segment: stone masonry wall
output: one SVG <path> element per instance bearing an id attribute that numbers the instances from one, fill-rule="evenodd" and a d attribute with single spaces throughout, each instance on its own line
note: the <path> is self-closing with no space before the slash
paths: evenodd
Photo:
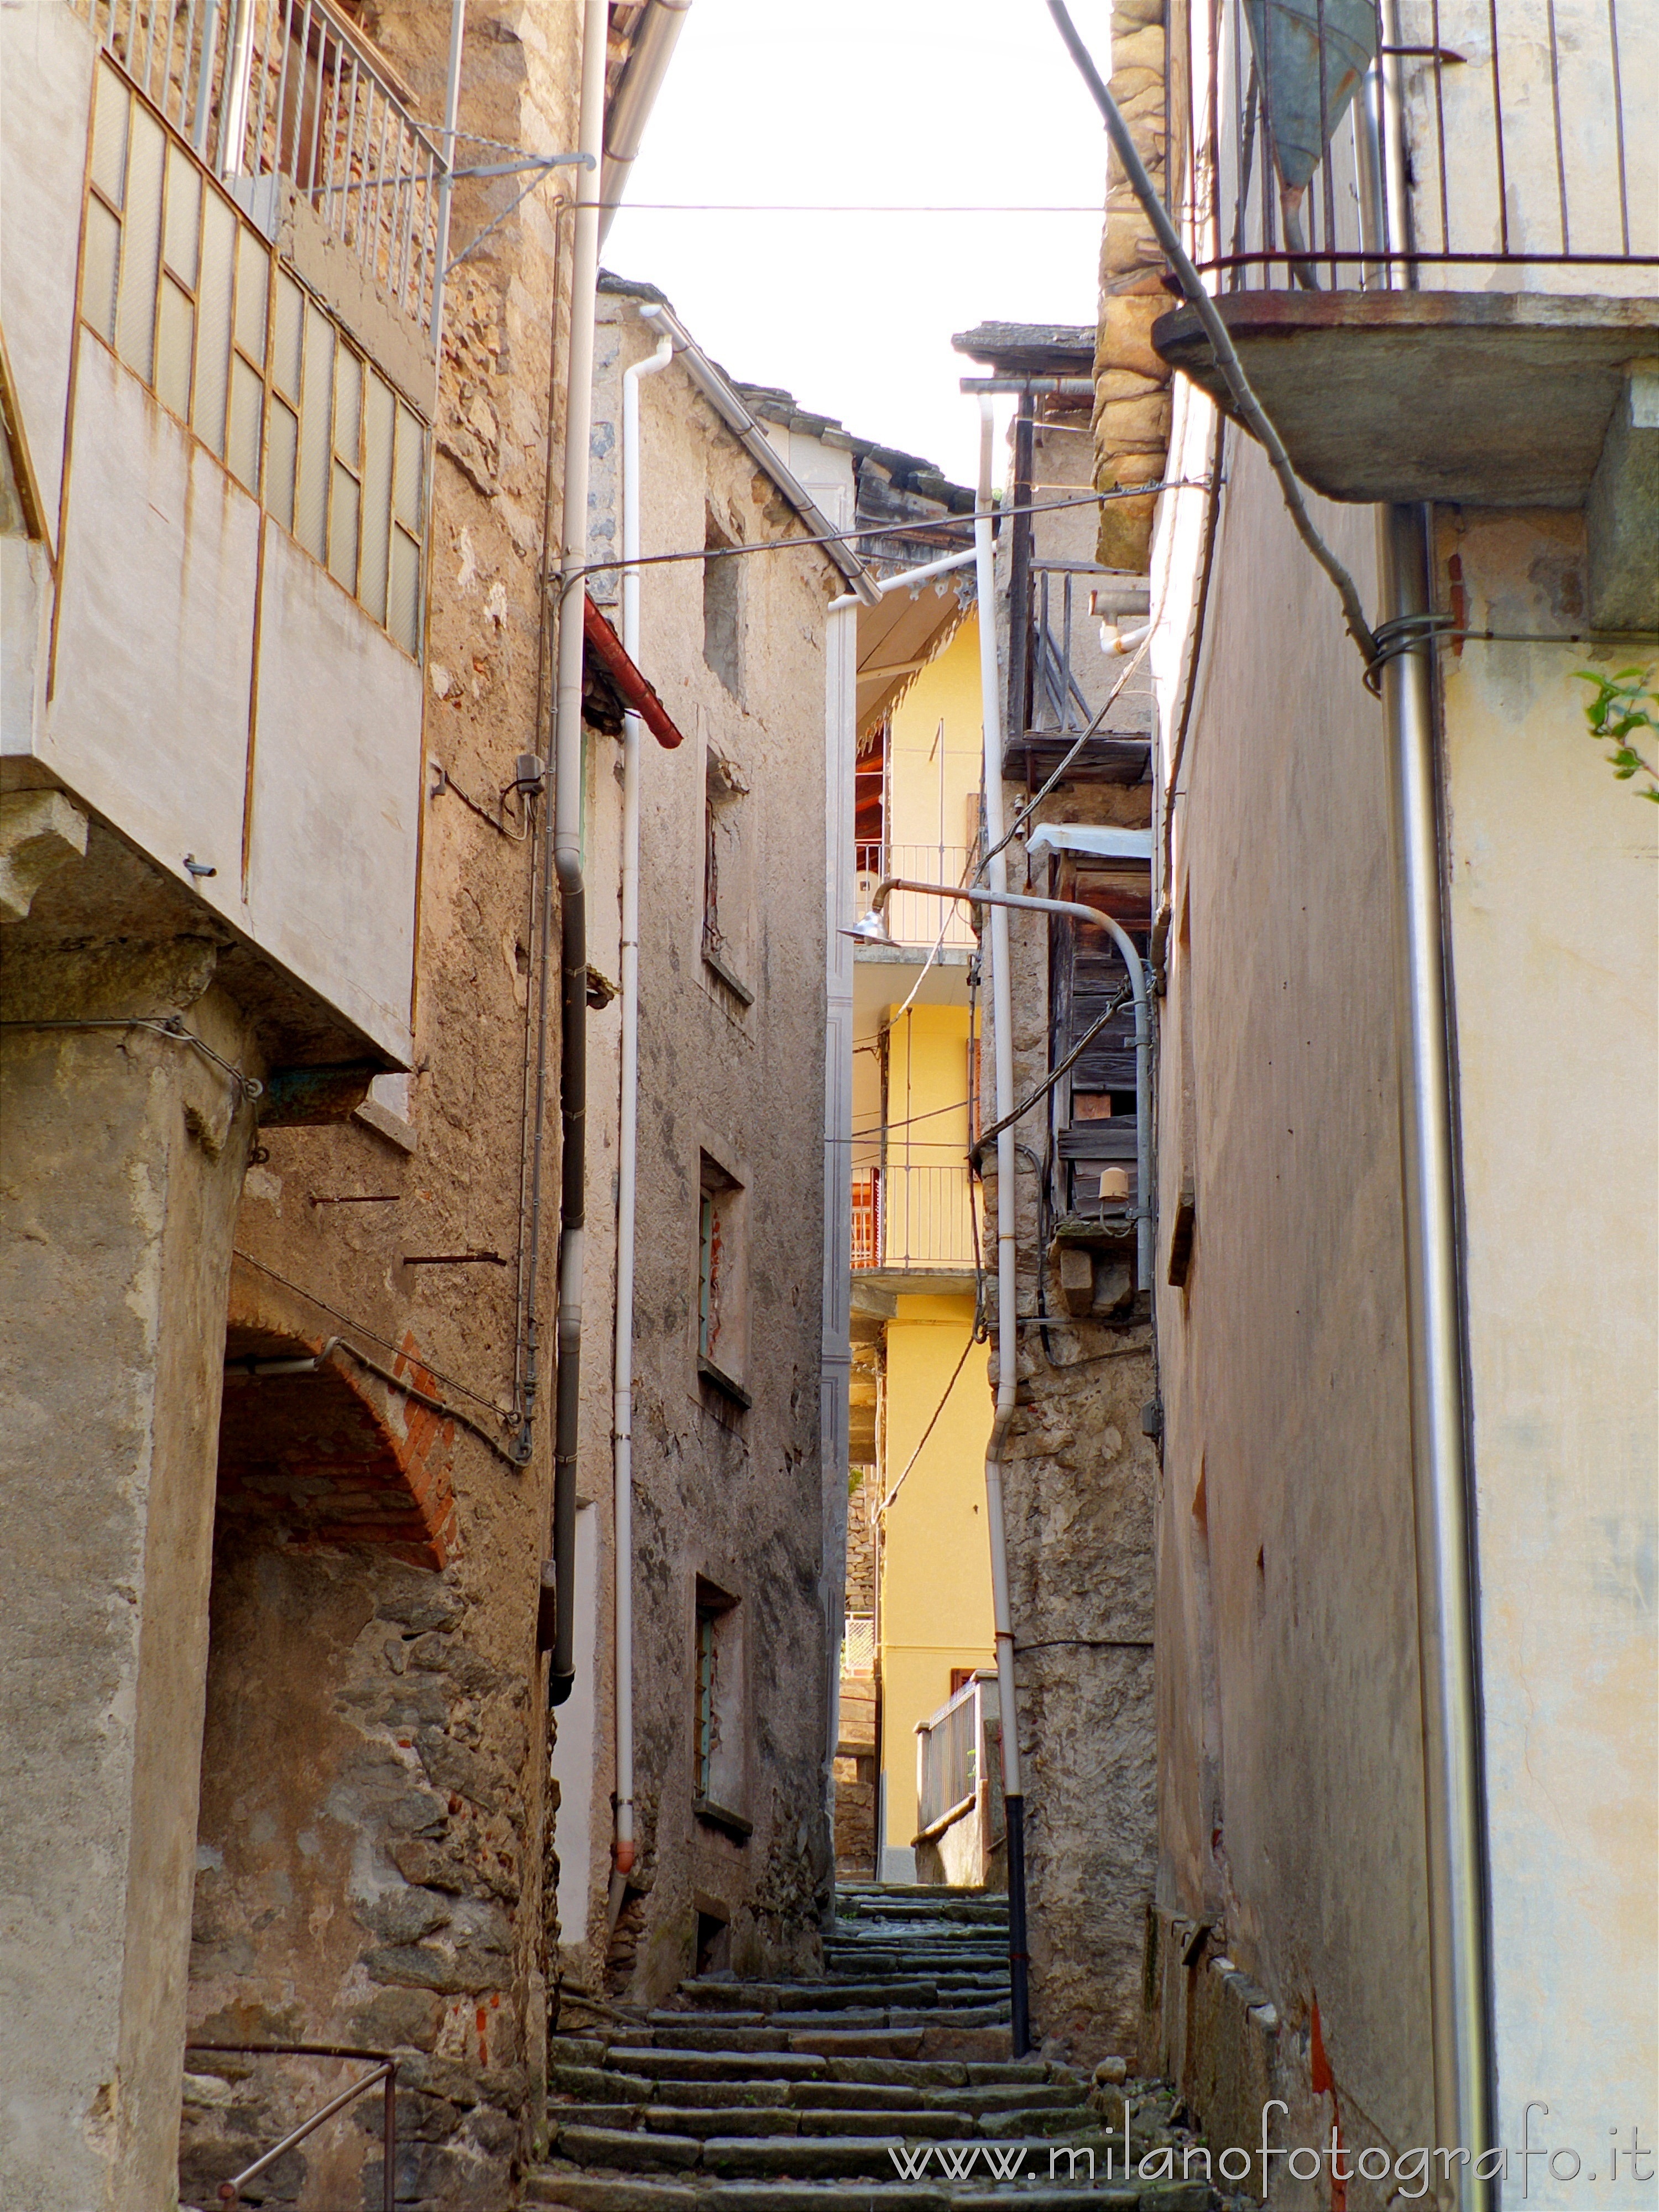
<path id="1" fill-rule="evenodd" d="M 1170 428 L 1169 370 L 1151 347 L 1150 328 L 1171 303 L 1161 283 L 1164 256 L 1115 155 L 1109 159 L 1106 213 L 1100 259 L 1100 298 L 1095 369 L 1095 483 L 1101 490 L 1158 482 L 1163 475 Z M 1109 87 L 1155 185 L 1162 193 L 1168 168 L 1166 118 L 1166 0 L 1114 0 Z M 1109 501 L 1101 509 L 1097 557 L 1109 568 L 1143 571 L 1147 564 L 1156 497 Z"/>

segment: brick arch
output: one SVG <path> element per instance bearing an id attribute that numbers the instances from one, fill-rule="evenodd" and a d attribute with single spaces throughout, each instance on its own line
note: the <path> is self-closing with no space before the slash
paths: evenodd
<path id="1" fill-rule="evenodd" d="M 411 1565 L 441 1570 L 456 1548 L 457 1519 L 451 1477 L 455 1424 L 358 1363 L 337 1344 L 313 1371 L 285 1375 L 250 1371 L 249 1363 L 312 1358 L 323 1353 L 330 1340 L 245 1288 L 239 1269 L 228 1319 L 219 1450 L 216 1512 L 222 1522 L 262 1521 L 301 1548 L 373 1546 Z M 405 1336 L 403 1349 L 386 1366 L 414 1390 L 436 1395 L 436 1381 L 418 1358 L 412 1337 Z"/>

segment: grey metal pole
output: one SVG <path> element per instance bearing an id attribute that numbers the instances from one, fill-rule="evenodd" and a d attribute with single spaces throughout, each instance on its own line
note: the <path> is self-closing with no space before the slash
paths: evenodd
<path id="1" fill-rule="evenodd" d="M 1395 848 L 1398 1036 L 1425 1788 L 1436 2127 L 1440 2148 L 1468 2151 L 1452 2183 L 1457 2212 L 1496 2212 L 1497 2189 L 1474 2169 L 1493 2140 L 1493 2073 L 1489 2028 L 1486 1878 L 1473 1516 L 1466 1437 L 1452 1099 L 1430 637 L 1421 633 L 1382 669 Z M 1379 555 L 1385 618 L 1381 629 L 1429 612 L 1427 517 L 1419 506 L 1379 509 Z"/>

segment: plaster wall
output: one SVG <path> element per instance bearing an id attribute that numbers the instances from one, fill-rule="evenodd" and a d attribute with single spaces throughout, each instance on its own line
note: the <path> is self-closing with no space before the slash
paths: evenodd
<path id="1" fill-rule="evenodd" d="M 896 1316 L 886 1325 L 884 1495 L 879 1613 L 884 1840 L 888 1851 L 908 1850 L 916 1826 L 916 1725 L 947 1702 L 952 1670 L 991 1663 L 994 1638 L 983 1468 L 989 1418 L 983 1391 L 984 1361 L 971 1346 L 972 1297 L 899 1296 Z M 944 1408 L 924 1447 L 923 1434 L 942 1401 Z"/>
<path id="2" fill-rule="evenodd" d="M 1175 805 L 1170 983 L 1160 1012 L 1158 1337 L 1164 1428 L 1158 1512 L 1159 1906 L 1198 1924 L 1274 2002 L 1281 2022 L 1280 2079 L 1312 2080 L 1315 2028 L 1338 2107 L 1400 2148 L 1432 2141 L 1415 1587 L 1394 1032 L 1391 879 L 1382 729 L 1327 589 L 1300 549 L 1256 447 L 1232 441 L 1191 725 Z M 1324 505 L 1317 522 L 1375 602 L 1371 517 Z M 1184 1285 L 1163 1280 L 1182 1179 L 1195 1194 L 1195 1231 Z"/>
<path id="3" fill-rule="evenodd" d="M 76 379 L 75 470 L 66 521 L 52 702 L 39 750 L 40 762 L 231 927 L 265 951 L 386 1054 L 407 1058 L 413 944 L 421 672 L 94 337 L 82 330 Z M 191 876 L 185 854 L 214 872 Z"/>
<path id="4" fill-rule="evenodd" d="M 4 1482 L 15 1524 L 5 1551 L 0 1759 L 9 1811 L 0 1850 L 0 1943 L 7 1996 L 0 2012 L 0 2197 L 22 2212 L 120 2211 L 171 2202 L 180 2067 L 223 1310 L 236 1201 L 253 1118 L 235 1080 L 191 1047 L 141 1029 L 7 1029 L 1 1057 L 5 1232 L 0 1261 L 0 1352 L 7 1415 Z M 8 950 L 5 1010 L 9 1023 L 179 1017 L 225 1059 L 258 1067 L 250 1024 L 214 983 L 212 948 L 183 944 L 153 953 L 111 946 L 90 959 Z"/>
<path id="5" fill-rule="evenodd" d="M 888 757 L 888 841 L 907 856 L 890 871 L 955 883 L 976 829 L 982 756 L 981 743 L 977 623 L 969 614 L 945 648 L 921 671 L 890 714 Z M 938 902 L 929 902 L 929 943 L 948 910 Z M 946 943 L 968 942 L 969 933 L 964 919 Z"/>
<path id="6" fill-rule="evenodd" d="M 7 210 L 7 241 L 0 259 L 0 315 L 24 438 L 38 478 L 54 544 L 63 477 L 82 216 L 82 179 L 97 42 L 90 27 L 64 0 L 26 0 L 0 18 L 0 83 L 4 88 L 0 145 L 0 194 Z"/>
<path id="7" fill-rule="evenodd" d="M 1659 1060 L 1656 1046 L 1655 809 L 1610 775 L 1584 733 L 1580 666 L 1621 667 L 1630 656 L 1568 647 L 1474 645 L 1443 656 L 1450 921 L 1455 994 L 1480 1572 L 1500 2140 L 1519 2145 L 1527 2099 L 1549 2105 L 1530 2122 L 1531 2140 L 1577 2147 L 1586 2171 L 1602 2169 L 1612 2128 L 1654 2133 L 1655 1764 L 1656 1170 L 1650 1135 Z M 1444 593 L 1454 561 L 1476 627 L 1547 633 L 1575 627 L 1584 599 L 1580 519 L 1467 514 L 1442 521 L 1437 550 Z M 1530 2201 L 1567 2209 L 1585 2201 L 1564 2156 L 1554 2176 L 1532 2166 Z M 1630 2203 L 1659 2200 L 1621 2169 Z"/>

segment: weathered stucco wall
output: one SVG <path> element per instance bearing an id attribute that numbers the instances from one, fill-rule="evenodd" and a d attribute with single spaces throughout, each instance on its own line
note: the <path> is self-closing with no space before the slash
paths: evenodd
<path id="1" fill-rule="evenodd" d="M 1641 657 L 1626 650 L 1474 643 L 1443 658 L 1451 933 L 1457 1031 L 1491 1854 L 1497 2056 L 1502 2141 L 1519 2145 L 1526 2100 L 1545 2100 L 1530 2138 L 1577 2149 L 1586 2179 L 1532 2166 L 1529 2201 L 1564 2209 L 1581 2206 L 1616 2126 L 1624 2148 L 1633 2121 L 1654 2140 L 1655 1761 L 1656 1165 L 1651 1136 L 1656 1082 L 1655 874 L 1656 810 L 1612 775 L 1585 733 L 1581 667 L 1620 668 Z M 1581 519 L 1467 515 L 1443 520 L 1437 551 L 1445 604 L 1456 572 L 1474 627 L 1546 634 L 1577 628 L 1585 599 Z M 1621 2162 L 1630 2203 L 1657 2202 Z"/>
<path id="2" fill-rule="evenodd" d="M 570 1978 L 593 1990 L 607 1967 L 617 1993 L 654 2002 L 693 1968 L 700 1917 L 726 1922 L 732 1966 L 752 1972 L 811 1960 L 831 1877 L 823 1766 L 828 1753 L 819 1448 L 824 1050 L 824 608 L 839 586 L 819 556 L 793 554 L 742 556 L 733 564 L 739 647 L 734 690 L 705 657 L 702 568 L 696 561 L 643 571 L 640 661 L 685 738 L 674 751 L 646 739 L 641 764 L 641 1072 L 635 1388 L 635 1658 L 638 1862 L 616 1943 L 607 1929 L 614 1729 L 610 1340 L 599 1331 L 585 1368 L 580 1491 L 596 1515 L 601 1607 L 593 1701 L 596 1751 L 586 1927 L 561 1929 Z M 702 547 L 710 520 L 733 543 L 787 537 L 794 526 L 772 487 L 675 367 L 641 383 L 642 550 L 647 553 Z M 698 1577 L 739 1601 L 746 1677 L 746 1839 L 695 1814 L 694 1601 Z M 705 1158 L 744 1188 L 725 1364 L 753 1402 L 746 1407 L 697 1370 L 700 1172 Z M 614 1272 L 618 1026 L 614 1011 L 590 1024 L 588 1310 L 605 1312 Z M 618 973 L 619 742 L 590 734 L 586 828 L 592 959 L 607 976 Z M 592 438 L 596 459 L 613 454 L 619 436 L 621 368 L 655 349 L 656 337 L 624 293 L 602 297 Z M 704 956 L 706 805 L 712 765 L 722 815 L 718 914 L 730 984 Z M 596 547 L 618 541 L 614 470 L 597 471 L 591 527 Z"/>
<path id="3" fill-rule="evenodd" d="M 1394 1040 L 1390 871 L 1383 732 L 1328 592 L 1299 546 L 1255 445 L 1233 439 L 1193 714 L 1175 807 L 1170 981 L 1161 1014 L 1158 1340 L 1165 1425 L 1158 1521 L 1159 1905 L 1214 1931 L 1212 1942 L 1273 1998 L 1281 2021 L 1279 2079 L 1331 2080 L 1346 2137 L 1406 2146 L 1431 2141 L 1415 1588 Z M 1374 599 L 1370 513 L 1323 507 L 1318 523 Z M 1176 1203 L 1188 1178 L 1196 1203 L 1190 1261 L 1182 1287 L 1163 1281 Z"/>
<path id="4" fill-rule="evenodd" d="M 234 1211 L 253 1121 L 237 1080 L 189 1045 L 121 1022 L 177 1017 L 227 1060 L 258 1072 L 250 1024 L 214 983 L 211 946 L 105 947 L 76 956 L 35 955 L 9 931 L 4 1007 L 7 1023 L 112 1023 L 111 1028 L 6 1028 L 1 1060 L 0 1365 L 6 1407 L 4 1492 L 15 1520 L 4 1552 L 0 1768 L 8 1809 L 0 1850 L 0 1953 L 5 1957 L 0 2049 L 7 2124 L 0 2133 L 0 2197 L 21 2212 L 161 2204 L 169 2190 L 177 2116 L 223 1310 Z"/>

